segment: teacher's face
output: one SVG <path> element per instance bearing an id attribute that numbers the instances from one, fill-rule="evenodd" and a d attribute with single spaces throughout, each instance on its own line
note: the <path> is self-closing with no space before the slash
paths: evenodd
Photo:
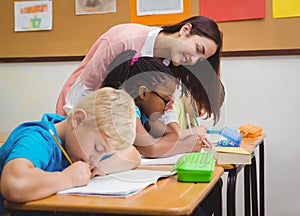
<path id="1" fill-rule="evenodd" d="M 185 33 L 179 34 L 179 37 L 175 40 L 172 42 L 174 43 L 171 50 L 171 58 L 172 62 L 175 66 L 184 65 L 191 65 L 195 64 L 198 60 L 206 59 L 213 55 L 216 51 L 217 47 L 216 43 L 212 40 L 208 38 L 202 36 L 196 35 L 191 35 L 187 32 L 183 32 Z"/>

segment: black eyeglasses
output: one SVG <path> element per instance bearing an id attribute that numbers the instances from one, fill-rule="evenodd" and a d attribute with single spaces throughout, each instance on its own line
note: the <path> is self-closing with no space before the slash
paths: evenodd
<path id="1" fill-rule="evenodd" d="M 167 100 L 160 95 L 155 91 L 150 91 L 153 93 L 157 96 L 162 99 L 166 107 L 172 100 L 172 99 Z"/>

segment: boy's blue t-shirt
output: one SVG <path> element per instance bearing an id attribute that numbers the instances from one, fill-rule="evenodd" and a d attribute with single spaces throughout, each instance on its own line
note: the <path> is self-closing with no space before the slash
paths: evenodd
<path id="1" fill-rule="evenodd" d="M 1 146 L 0 151 L 0 173 L 2 176 L 2 171 L 5 164 L 11 160 L 18 158 L 24 158 L 30 160 L 36 168 L 39 168 L 48 172 L 61 171 L 69 165 L 69 163 L 56 143 L 49 131 L 50 128 L 54 133 L 57 139 L 61 142 L 57 134 L 54 124 L 63 121 L 66 117 L 55 114 L 43 114 L 41 121 L 33 122 L 27 122 L 20 125 L 12 131 L 6 142 Z M 0 214 L 4 209 L 3 201 L 5 201 L 0 193 Z"/>
<path id="2" fill-rule="evenodd" d="M 137 118 L 141 120 L 143 126 L 144 125 L 145 125 L 146 122 L 150 120 L 148 118 L 144 113 L 142 115 L 140 109 L 136 106 L 135 105 L 136 113 Z"/>

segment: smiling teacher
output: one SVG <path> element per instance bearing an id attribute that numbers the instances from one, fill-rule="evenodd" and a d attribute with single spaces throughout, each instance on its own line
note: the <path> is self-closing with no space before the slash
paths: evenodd
<path id="1" fill-rule="evenodd" d="M 99 37 L 78 67 L 67 80 L 62 89 L 57 102 L 56 111 L 58 114 L 65 115 L 75 106 L 79 99 L 101 87 L 103 81 L 106 75 L 108 66 L 117 55 L 126 50 L 135 50 L 143 56 L 154 57 L 159 57 L 163 59 L 165 64 L 169 65 L 177 78 L 181 81 L 191 93 L 197 103 L 199 110 L 205 109 L 209 118 L 213 114 L 215 122 L 218 121 L 220 108 L 224 98 L 223 89 L 216 89 L 217 96 L 212 99 L 199 90 L 199 80 L 195 79 L 189 74 L 185 72 L 184 65 L 194 65 L 200 60 L 207 59 L 216 76 L 219 77 L 220 52 L 222 45 L 222 35 L 216 23 L 210 18 L 203 16 L 195 16 L 187 19 L 176 24 L 159 27 L 151 27 L 139 24 L 132 23 L 116 25 Z M 202 70 L 196 72 L 202 74 Z"/>

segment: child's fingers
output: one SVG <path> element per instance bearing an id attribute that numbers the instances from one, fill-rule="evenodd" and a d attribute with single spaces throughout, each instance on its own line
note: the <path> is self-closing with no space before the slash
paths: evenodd
<path id="1" fill-rule="evenodd" d="M 196 126 L 194 130 L 196 131 L 193 133 L 197 133 L 199 137 L 200 136 L 205 137 L 206 135 L 207 128 L 204 126 L 197 126 L 197 128 Z"/>
<path id="2" fill-rule="evenodd" d="M 212 147 L 212 143 L 205 137 L 200 137 L 201 140 L 203 144 L 207 147 L 211 148 Z"/>
<path id="3" fill-rule="evenodd" d="M 100 176 L 106 175 L 104 172 L 99 169 L 95 167 L 95 169 L 94 167 L 91 171 L 91 177 Z"/>

